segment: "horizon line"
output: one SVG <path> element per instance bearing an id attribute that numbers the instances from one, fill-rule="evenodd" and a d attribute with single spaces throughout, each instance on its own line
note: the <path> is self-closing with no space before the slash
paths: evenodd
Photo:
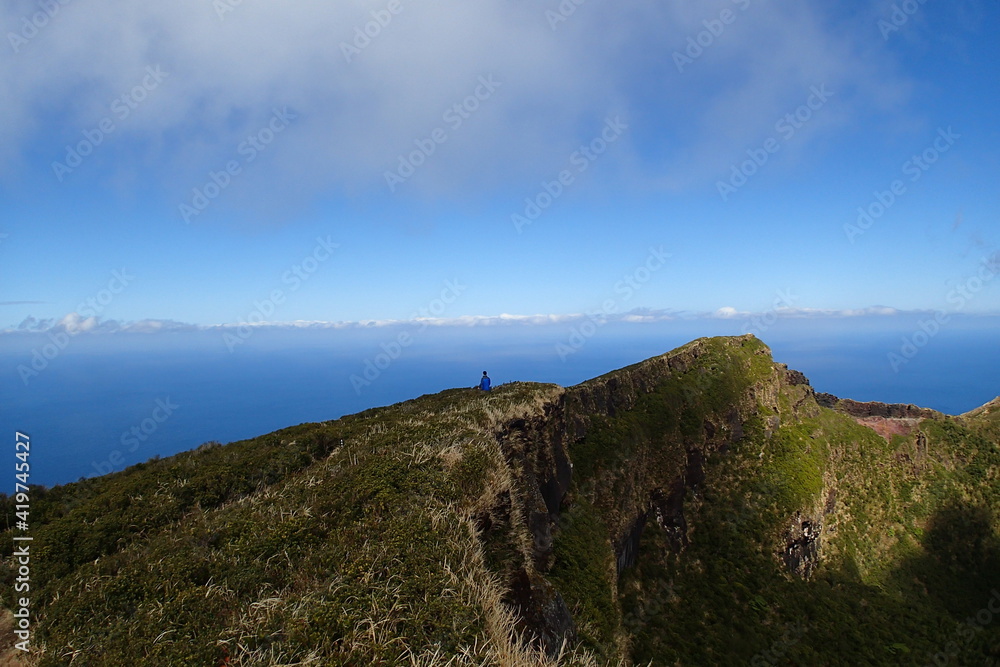
<path id="1" fill-rule="evenodd" d="M 441 327 L 480 327 L 521 325 L 540 326 L 592 321 L 603 323 L 619 322 L 632 324 L 708 320 L 747 320 L 747 325 L 759 325 L 760 319 L 844 319 L 866 317 L 935 316 L 998 317 L 1000 313 L 966 313 L 958 311 L 949 312 L 939 309 L 914 309 L 906 310 L 883 306 L 849 309 L 831 309 L 778 307 L 763 311 L 741 311 L 727 305 L 714 311 L 695 312 L 663 309 L 638 308 L 623 312 L 603 312 L 525 315 L 504 313 L 496 315 L 467 315 L 448 317 L 415 317 L 407 319 L 323 320 L 305 320 L 271 321 L 251 313 L 246 320 L 239 322 L 200 324 L 153 318 L 131 321 L 103 319 L 98 316 L 85 317 L 76 312 L 69 313 L 58 320 L 54 318 L 38 319 L 30 316 L 16 326 L 0 330 L 0 335 L 59 333 L 75 335 L 83 333 L 146 333 L 228 330 L 238 328 L 309 329 L 354 330 L 415 325 Z"/>

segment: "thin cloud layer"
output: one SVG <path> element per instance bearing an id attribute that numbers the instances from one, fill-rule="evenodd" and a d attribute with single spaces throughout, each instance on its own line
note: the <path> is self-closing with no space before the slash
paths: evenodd
<path id="1" fill-rule="evenodd" d="M 877 31 L 847 31 L 819 10 L 786 0 L 716 0 L 676 5 L 583 3 L 567 16 L 558 13 L 558 3 L 521 3 L 502 0 L 417 4 L 368 2 L 226 3 L 185 0 L 169 3 L 74 2 L 63 5 L 34 32 L 24 26 L 40 10 L 29 0 L 5 3 L 0 16 L 11 32 L 0 59 L 0 86 L 6 119 L 0 128 L 0 163 L 8 174 L 19 170 L 30 155 L 52 156 L 39 170 L 66 158 L 66 150 L 109 119 L 115 127 L 85 166 L 65 178 L 91 178 L 133 191 L 155 183 L 168 199 L 186 203 L 234 161 L 240 172 L 227 185 L 249 209 L 266 202 L 274 209 L 331 195 L 389 192 L 386 173 L 406 174 L 399 156 L 415 168 L 393 192 L 399 196 L 463 196 L 503 189 L 521 181 L 527 191 L 563 167 L 574 150 L 598 134 L 606 118 L 620 115 L 633 128 L 601 166 L 658 187 L 685 187 L 713 180 L 726 165 L 772 130 L 775 118 L 801 104 L 812 85 L 826 84 L 837 96 L 837 105 L 807 129 L 813 135 L 844 121 L 860 105 L 893 105 L 906 88 L 870 51 Z M 676 57 L 726 10 L 735 19 L 682 69 Z M 266 129 L 276 112 L 292 119 L 281 133 L 269 138 Z M 42 130 L 56 125 L 64 129 L 54 136 Z M 149 68 L 161 73 L 152 89 Z"/>
<path id="2" fill-rule="evenodd" d="M 464 328 L 473 327 L 536 326 L 571 324 L 587 321 L 638 323 L 707 320 L 726 320 L 764 316 L 786 319 L 813 319 L 885 317 L 926 314 L 932 311 L 906 311 L 884 306 L 875 306 L 867 308 L 842 310 L 782 307 L 765 312 L 740 311 L 730 307 L 724 307 L 710 313 L 696 313 L 657 309 L 639 308 L 619 313 L 602 313 L 598 315 L 587 313 L 520 315 L 513 314 L 350 321 L 262 321 L 201 325 L 166 320 L 148 319 L 132 322 L 81 316 L 73 312 L 58 320 L 27 318 L 15 328 L 0 330 L 0 334 L 49 333 L 153 333 L 189 331 L 227 331 L 247 328 L 357 330 L 417 325 L 423 326 Z"/>

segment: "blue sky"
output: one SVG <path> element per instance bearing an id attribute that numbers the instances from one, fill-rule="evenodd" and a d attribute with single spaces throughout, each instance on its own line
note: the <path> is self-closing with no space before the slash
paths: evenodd
<path id="1" fill-rule="evenodd" d="M 319 2 L 279 3 L 184 0 L 161 5 L 13 0 L 0 8 L 0 212 L 0 330 L 162 321 L 205 326 L 249 320 L 343 322 L 406 320 L 417 314 L 445 318 L 578 314 L 598 311 L 609 298 L 618 310 L 673 316 L 743 317 L 778 307 L 784 314 L 838 316 L 870 308 L 996 314 L 999 310 L 1000 131 L 996 124 L 1000 93 L 1000 6 L 987 0 L 921 4 L 855 0 L 827 8 L 775 0 L 611 3 L 587 0 L 561 16 L 558 2 Z"/>

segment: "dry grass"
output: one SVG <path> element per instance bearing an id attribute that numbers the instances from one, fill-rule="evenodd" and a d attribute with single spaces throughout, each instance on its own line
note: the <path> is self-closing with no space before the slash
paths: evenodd
<path id="1" fill-rule="evenodd" d="M 0 612 L 0 667 L 32 667 L 37 664 L 37 655 L 33 652 L 26 653 L 16 648 L 15 643 L 19 641 L 14 632 L 16 619 L 11 611 L 5 609 Z"/>
<path id="2" fill-rule="evenodd" d="M 486 455 L 484 491 L 476 497 L 425 508 L 435 531 L 448 541 L 459 560 L 443 564 L 451 585 L 436 594 L 456 597 L 483 614 L 485 631 L 468 645 L 446 655 L 440 646 L 412 649 L 387 620 L 403 612 L 402 608 L 370 608 L 372 614 L 359 622 L 342 647 L 345 652 L 364 651 L 367 645 L 399 646 L 401 662 L 416 666 L 448 666 L 499 665 L 505 667 L 556 667 L 562 665 L 598 666 L 595 658 L 585 650 L 565 651 L 551 659 L 518 632 L 515 612 L 504 602 L 505 584 L 487 567 L 483 547 L 473 516 L 497 506 L 503 498 L 516 494 L 516 478 L 503 457 L 496 434 L 512 421 L 540 415 L 545 406 L 559 400 L 564 390 L 553 385 L 521 395 L 511 395 L 495 391 L 479 400 L 462 401 L 433 414 L 414 415 L 388 426 L 382 420 L 367 427 L 347 448 L 312 469 L 302 481 L 309 487 L 321 486 L 328 477 L 341 471 L 343 466 L 364 465 L 363 452 L 381 448 L 381 443 L 401 443 L 395 454 L 417 467 L 437 460 L 446 472 L 460 463 L 468 450 Z M 295 663 L 284 663 L 280 652 L 247 650 L 248 641 L 275 616 L 305 620 L 313 607 L 344 583 L 334 579 L 323 593 L 317 592 L 315 581 L 300 582 L 294 589 L 267 592 L 241 612 L 226 642 L 235 665 L 281 664 L 308 665 L 319 660 L 314 655 Z M 404 604 L 397 594 L 400 582 L 384 575 L 390 571 L 375 553 L 356 559 L 369 565 L 368 569 L 356 577 L 373 591 L 370 600 L 395 600 L 398 605 Z M 294 510 L 284 509 L 288 484 L 242 500 L 273 521 L 311 515 L 311 507 L 301 504 Z M 524 526 L 518 502 L 510 508 L 515 540 L 526 563 L 530 563 L 532 538 Z M 432 423 L 448 437 L 416 439 L 412 437 Z M 366 546 L 376 550 L 376 540 Z"/>
<path id="3" fill-rule="evenodd" d="M 180 641 L 174 597 L 195 591 L 210 609 L 226 609 L 227 618 L 198 617 L 200 640 L 215 644 L 231 665 L 319 665 L 341 656 L 371 656 L 373 648 L 396 656 L 396 663 L 413 665 L 596 666 L 597 661 L 589 652 L 565 650 L 551 659 L 519 632 L 516 611 L 505 603 L 506 583 L 488 567 L 482 536 L 477 533 L 476 518 L 503 506 L 508 511 L 512 554 L 531 569 L 532 539 L 520 509 L 517 473 L 507 462 L 497 438 L 513 420 L 541 418 L 546 407 L 559 401 L 565 391 L 558 386 L 513 384 L 486 394 L 451 394 L 426 411 L 419 404 L 390 407 L 335 431 L 342 444 L 308 466 L 209 509 L 197 506 L 163 531 L 123 545 L 116 552 L 79 568 L 61 582 L 56 598 L 83 599 L 94 592 L 100 597 L 86 625 L 60 628 L 67 643 L 54 650 L 66 659 L 100 655 L 104 636 L 93 628 L 108 627 L 141 638 L 142 632 L 110 614 L 122 598 L 108 583 L 132 576 L 147 587 L 136 594 L 134 617 L 158 631 L 141 640 L 162 647 Z M 416 520 L 429 522 L 431 538 L 426 544 L 428 565 L 417 579 L 402 579 L 407 566 L 396 558 L 410 545 L 383 541 L 381 533 L 330 542 L 345 552 L 332 565 L 282 539 L 300 526 L 340 526 L 327 508 L 346 495 L 331 491 L 349 480 L 373 480 L 390 491 L 400 463 L 441 485 L 441 494 L 423 492 L 405 507 Z M 479 621 L 467 627 L 482 629 L 458 634 L 460 646 L 421 645 L 414 637 L 429 602 L 443 600 L 444 607 Z M 191 548 L 216 577 L 193 589 L 191 581 L 166 575 Z M 349 619 L 346 631 L 334 620 L 338 635 L 313 635 L 308 629 L 319 613 Z M 186 475 L 154 485 L 146 497 L 170 496 L 191 483 Z M 254 571 L 262 574 L 260 587 L 249 596 L 237 573 Z M 428 581 L 423 600 L 403 591 L 405 582 Z M 447 490 L 452 479 L 474 479 L 476 493 L 459 486 L 457 496 Z M 278 538 L 274 552 L 260 552 L 260 544 Z M 380 462 L 390 477 L 370 478 Z M 36 660 L 0 664 L 35 666 Z M 290 574 L 272 580 L 274 570 Z M 310 641 L 295 636 L 301 627 Z M 449 553 L 447 562 L 434 561 Z M 357 487 L 360 496 L 370 489 Z"/>

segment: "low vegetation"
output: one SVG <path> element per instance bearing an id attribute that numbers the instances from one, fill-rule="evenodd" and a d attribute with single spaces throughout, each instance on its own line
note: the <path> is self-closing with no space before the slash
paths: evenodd
<path id="1" fill-rule="evenodd" d="M 512 382 L 488 393 L 458 388 L 327 422 L 300 425 L 247 441 L 208 447 L 53 489 L 32 488 L 34 651 L 22 658 L 30 665 L 469 665 L 968 664 L 1000 663 L 1000 614 L 988 610 L 994 593 L 1000 606 L 1000 408 L 987 406 L 966 416 L 923 419 L 889 441 L 844 414 L 817 405 L 807 384 L 790 382 L 762 342 L 743 338 L 698 340 L 673 352 L 567 389 L 551 385 Z M 531 453 L 565 438 L 573 477 L 551 522 L 551 556 L 539 562 L 536 530 L 524 511 Z M 546 654 L 511 597 L 511 582 L 522 571 L 549 582 L 572 617 L 575 641 Z M 782 555 L 802 525 L 816 530 L 818 554 L 807 572 L 791 572 Z M 683 488 L 683 521 L 668 530 L 654 499 Z M 14 574 L 9 524 L 3 544 L 4 605 L 10 609 Z M 641 532 L 634 560 L 620 567 L 624 539 Z M 3 498 L 6 518 L 13 518 L 13 499 Z M 0 623 L 8 647 L 14 642 L 8 627 Z"/>

